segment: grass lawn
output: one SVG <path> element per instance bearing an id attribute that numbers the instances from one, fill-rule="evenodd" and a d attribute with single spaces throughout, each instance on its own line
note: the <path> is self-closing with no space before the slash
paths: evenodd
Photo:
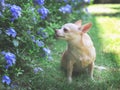
<path id="1" fill-rule="evenodd" d="M 41 67 L 42 65 L 44 69 L 44 73 L 41 73 L 40 77 L 39 75 L 39 79 L 41 79 L 41 82 L 39 82 L 39 88 L 42 88 L 39 90 L 119 90 L 120 88 L 120 84 L 119 86 L 120 80 L 120 37 L 120 13 L 120 5 L 114 5 L 111 4 L 107 5 L 93 5 L 88 8 L 89 12 L 93 15 L 88 16 L 90 17 L 86 21 L 82 21 L 85 23 L 86 22 L 92 22 L 93 24 L 93 25 L 92 29 L 88 32 L 92 39 L 96 48 L 97 56 L 95 64 L 101 66 L 108 68 L 105 70 L 101 70 L 95 69 L 94 73 L 94 77 L 95 81 L 92 81 L 87 78 L 86 77 L 85 75 L 81 75 L 77 77 L 73 77 L 73 82 L 71 85 L 67 84 L 66 77 L 63 72 L 60 71 L 60 59 L 63 51 L 65 50 L 66 46 L 66 42 L 61 40 L 58 40 L 52 41 L 51 49 L 52 49 L 53 56 L 54 60 L 51 62 L 44 62 L 44 66 L 42 63 Z"/>
<path id="2" fill-rule="evenodd" d="M 106 5 L 95 5 L 89 6 L 89 8 L 88 9 L 91 14 L 87 20 L 83 21 L 83 23 L 90 22 L 94 23 L 93 24 L 93 26 L 89 32 L 88 32 L 92 39 L 96 48 L 97 56 L 95 63 L 97 65 L 102 66 L 106 68 L 106 70 L 102 70 L 96 69 L 94 71 L 94 77 L 95 81 L 92 81 L 83 74 L 77 77 L 73 77 L 73 81 L 72 84 L 68 84 L 67 81 L 67 79 L 65 75 L 60 69 L 60 62 L 61 56 L 67 45 L 65 41 L 59 40 L 55 40 L 53 39 L 49 44 L 51 48 L 53 57 L 53 61 L 40 61 L 40 67 L 42 67 L 44 71 L 34 75 L 33 77 L 32 73 L 29 80 L 27 76 L 22 77 L 23 81 L 29 81 L 27 82 L 23 82 L 24 84 L 25 85 L 20 87 L 27 87 L 27 89 L 18 89 L 18 88 L 15 90 L 120 90 L 120 16 L 120 4 L 113 4 L 115 5 L 109 4 Z"/>
<path id="3" fill-rule="evenodd" d="M 41 90 L 119 90 L 120 88 L 120 84 L 119 86 L 120 80 L 120 37 L 120 16 L 119 18 L 120 12 L 120 5 L 93 5 L 88 8 L 88 9 L 91 14 L 92 12 L 92 14 L 87 21 L 82 21 L 85 22 L 89 22 L 89 21 L 93 23 L 93 27 L 92 28 L 89 32 L 89 34 L 91 37 L 93 41 L 96 48 L 97 54 L 97 56 L 95 64 L 101 66 L 105 67 L 108 69 L 102 71 L 95 68 L 94 75 L 95 82 L 88 79 L 85 75 L 81 75 L 77 77 L 73 77 L 73 82 L 71 85 L 67 84 L 66 77 L 63 72 L 60 71 L 60 60 L 62 53 L 66 47 L 66 42 L 61 40 L 56 40 L 54 43 L 53 41 L 51 47 L 52 51 L 54 60 L 51 62 L 47 62 L 42 65 L 44 69 L 44 73 L 41 74 L 39 78 L 41 79 L 41 82 L 39 82 L 39 87 L 40 85 Z"/>

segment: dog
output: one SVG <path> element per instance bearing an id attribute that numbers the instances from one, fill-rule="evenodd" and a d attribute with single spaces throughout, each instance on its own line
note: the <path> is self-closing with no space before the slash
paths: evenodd
<path id="1" fill-rule="evenodd" d="M 87 71 L 89 76 L 90 76 L 92 80 L 93 79 L 93 75 L 94 63 L 96 57 L 96 53 L 95 48 L 92 41 L 90 37 L 87 33 L 90 29 L 92 27 L 92 23 L 89 23 L 82 25 L 82 20 L 79 20 L 74 23 L 68 23 L 62 26 L 62 28 L 60 29 L 55 30 L 55 34 L 57 38 L 63 39 L 67 41 L 68 45 L 68 46 L 65 52 L 63 53 L 61 61 L 61 66 L 65 71 L 67 75 L 68 81 L 70 84 L 72 81 L 72 76 L 73 72 L 76 72 Z"/>

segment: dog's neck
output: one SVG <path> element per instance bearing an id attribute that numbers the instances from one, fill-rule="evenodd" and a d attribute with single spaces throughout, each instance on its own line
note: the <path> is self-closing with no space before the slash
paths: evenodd
<path id="1" fill-rule="evenodd" d="M 83 34 L 83 35 L 73 40 L 68 41 L 68 49 L 69 51 L 74 53 L 75 52 L 79 54 L 82 52 L 83 54 L 84 52 L 89 54 L 91 45 L 93 44 L 89 42 L 87 43 L 83 42 L 87 39 L 85 38 L 89 38 L 90 37 L 86 34 Z M 86 40 L 86 42 L 87 42 L 87 41 Z"/>
<path id="2" fill-rule="evenodd" d="M 71 48 L 81 49 L 83 46 L 83 39 L 82 41 L 83 36 L 79 36 L 75 38 L 67 41 L 68 45 L 68 48 L 73 49 Z"/>

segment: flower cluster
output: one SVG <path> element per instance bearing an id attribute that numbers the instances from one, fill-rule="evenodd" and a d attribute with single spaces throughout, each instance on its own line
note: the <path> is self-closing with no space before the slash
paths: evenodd
<path id="1" fill-rule="evenodd" d="M 40 5 L 40 9 L 39 7 L 38 12 L 41 16 L 41 19 L 45 19 L 48 15 L 49 14 L 49 10 L 43 6 L 45 2 L 43 1 L 45 0 L 34 0 L 33 2 L 38 5 Z"/>
<path id="2" fill-rule="evenodd" d="M 59 11 L 63 13 L 64 14 L 73 12 L 72 11 L 72 7 L 68 4 L 65 6 L 60 7 Z"/>
<path id="3" fill-rule="evenodd" d="M 7 83 L 5 84 L 10 85 L 11 81 L 12 80 L 8 77 L 10 76 L 4 75 L 2 78 L 2 83 Z"/>
<path id="4" fill-rule="evenodd" d="M 47 38 L 48 37 L 48 33 L 46 32 L 44 32 L 44 28 L 40 28 L 37 32 L 36 35 L 37 33 L 38 37 L 39 35 L 42 40 L 37 39 L 36 40 L 34 35 L 31 35 L 31 37 L 32 41 L 40 47 L 44 47 L 45 45 L 43 41 L 41 41 Z M 29 29 L 27 32 L 30 36 L 31 32 Z"/>
<path id="5" fill-rule="evenodd" d="M 15 5 L 7 4 L 6 5 L 5 0 L 0 0 L 0 16 L 3 16 L 2 13 L 6 8 L 7 7 L 11 8 L 10 9 L 11 14 L 12 16 L 11 20 L 13 23 L 14 20 L 19 18 L 20 16 L 21 18 L 21 11 L 22 11 L 21 7 Z"/>
<path id="6" fill-rule="evenodd" d="M 38 9 L 38 13 L 41 15 L 41 19 L 45 19 L 47 16 L 49 12 L 49 10 L 43 6 L 43 7 Z"/>
<path id="7" fill-rule="evenodd" d="M 0 0 L 0 11 L 4 11 L 5 9 L 5 1 L 4 0 Z"/>
<path id="8" fill-rule="evenodd" d="M 90 3 L 90 0 L 84 0 L 85 3 Z"/>
<path id="9" fill-rule="evenodd" d="M 13 28 L 8 28 L 10 29 L 6 30 L 6 34 L 9 36 L 12 36 L 14 39 L 16 37 L 17 33 Z"/>
<path id="10" fill-rule="evenodd" d="M 9 52 L 3 52 L 5 51 L 1 52 L 2 54 L 3 56 L 4 54 L 4 59 L 6 60 L 6 64 L 5 68 L 8 69 L 11 65 L 12 67 L 14 63 L 15 65 L 16 60 L 16 57 L 13 53 Z M 2 77 L 2 83 L 6 83 L 8 86 L 11 82 L 11 80 L 9 76 L 5 75 Z"/>
<path id="11" fill-rule="evenodd" d="M 48 33 L 44 31 L 44 28 L 40 28 L 37 32 L 37 35 L 39 35 L 44 39 L 46 39 L 48 37 Z"/>
<path id="12" fill-rule="evenodd" d="M 42 71 L 44 70 L 40 67 L 35 67 L 33 71 L 34 71 L 35 75 L 36 74 L 40 71 Z"/>
<path id="13" fill-rule="evenodd" d="M 9 52 L 4 52 L 3 50 L 2 54 L 3 54 L 6 61 L 6 69 L 8 69 L 11 65 L 12 67 L 14 63 L 15 65 L 16 60 L 16 57 L 13 53 Z"/>
<path id="14" fill-rule="evenodd" d="M 51 55 L 51 50 L 49 48 L 45 48 L 44 46 L 43 50 L 45 54 L 44 55 L 49 59 L 47 60 L 52 60 L 53 59 Z"/>
<path id="15" fill-rule="evenodd" d="M 33 34 L 32 36 L 31 34 L 31 31 L 29 29 L 27 32 L 29 35 L 31 35 L 31 36 L 32 41 L 39 47 L 42 48 L 43 52 L 43 56 L 46 57 L 47 57 L 48 60 L 52 60 L 51 51 L 50 49 L 45 47 L 45 43 L 42 41 L 48 37 L 47 31 L 46 33 L 44 30 L 44 28 L 40 28 L 37 32 L 36 34 L 39 36 L 40 36 L 41 40 L 40 39 L 36 39 L 36 38 Z"/>
<path id="16" fill-rule="evenodd" d="M 11 15 L 12 13 L 12 17 L 11 21 L 15 21 L 13 20 L 18 19 L 18 17 L 21 17 L 21 9 L 22 11 L 21 7 L 14 5 L 12 5 L 10 9 Z"/>
<path id="17" fill-rule="evenodd" d="M 36 40 L 35 43 L 40 47 L 44 47 L 44 45 L 45 45 L 43 41 L 39 40 Z"/>
<path id="18" fill-rule="evenodd" d="M 38 5 L 44 5 L 44 0 L 34 0 L 33 2 Z"/>
<path id="19" fill-rule="evenodd" d="M 44 45 L 45 45 L 43 41 L 38 39 L 36 40 L 34 35 L 31 35 L 31 38 L 34 43 L 38 46 L 40 47 L 44 47 Z"/>

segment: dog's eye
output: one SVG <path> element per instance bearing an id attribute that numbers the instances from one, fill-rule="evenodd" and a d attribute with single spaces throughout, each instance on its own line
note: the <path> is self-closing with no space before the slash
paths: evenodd
<path id="1" fill-rule="evenodd" d="M 64 32 L 68 32 L 68 29 L 64 28 L 64 30 L 63 28 Z"/>

